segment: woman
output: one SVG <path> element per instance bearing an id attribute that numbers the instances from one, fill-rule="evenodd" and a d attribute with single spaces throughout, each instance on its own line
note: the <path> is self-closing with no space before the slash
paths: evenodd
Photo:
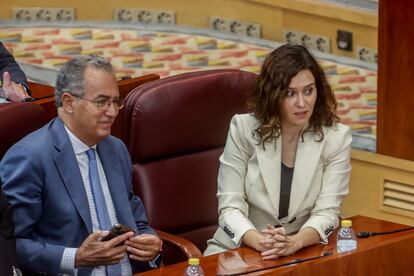
<path id="1" fill-rule="evenodd" d="M 304 247 L 321 242 L 326 243 L 328 237 L 339 223 L 338 218 L 341 202 L 347 193 L 350 173 L 350 155 L 351 135 L 349 127 L 338 123 L 339 119 L 336 115 L 336 101 L 322 69 L 309 52 L 302 46 L 285 45 L 276 49 L 266 58 L 250 97 L 251 114 L 235 115 L 232 119 L 224 152 L 220 158 L 220 167 L 218 180 L 219 220 L 219 227 L 212 239 L 208 241 L 207 255 L 242 246 L 248 246 L 260 251 L 264 259 L 272 259 L 292 254 Z"/>

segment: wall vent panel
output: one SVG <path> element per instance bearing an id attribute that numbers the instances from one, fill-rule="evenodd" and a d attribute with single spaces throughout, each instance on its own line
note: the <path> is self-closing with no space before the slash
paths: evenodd
<path id="1" fill-rule="evenodd" d="M 410 211 L 414 213 L 414 186 L 393 181 L 385 180 L 384 179 L 383 196 L 383 200 L 382 202 L 383 206 L 393 207 L 398 209 Z"/>

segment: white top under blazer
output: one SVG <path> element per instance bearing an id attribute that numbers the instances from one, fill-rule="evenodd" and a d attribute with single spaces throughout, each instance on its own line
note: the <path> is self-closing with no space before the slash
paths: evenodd
<path id="1" fill-rule="evenodd" d="M 240 246 L 243 235 L 250 229 L 263 230 L 267 224 L 284 226 L 288 234 L 294 233 L 305 227 L 311 227 L 318 232 L 323 243 L 327 243 L 327 238 L 339 224 L 340 205 L 347 194 L 351 168 L 350 161 L 351 139 L 351 132 L 349 127 L 339 123 L 332 127 L 323 127 L 324 139 L 318 143 L 320 136 L 312 132 L 304 133 L 304 140 L 299 138 L 294 167 L 288 216 L 279 220 L 278 215 L 281 177 L 281 138 L 265 143 L 265 150 L 254 136 L 253 132 L 259 124 L 258 120 L 251 114 L 236 115 L 232 118 L 225 148 L 220 158 L 220 168 L 218 178 L 219 227 L 213 237 L 208 242 L 208 247 L 204 254 L 208 255 L 235 248 Z"/>

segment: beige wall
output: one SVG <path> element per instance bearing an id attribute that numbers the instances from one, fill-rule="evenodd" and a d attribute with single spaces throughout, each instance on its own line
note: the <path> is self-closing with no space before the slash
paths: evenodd
<path id="1" fill-rule="evenodd" d="M 304 32 L 330 37 L 332 54 L 341 55 L 354 58 L 356 55 L 356 50 L 357 46 L 366 47 L 377 49 L 377 27 L 375 27 L 353 23 L 348 21 L 338 20 L 332 18 L 324 17 L 290 10 L 285 12 L 284 26 L 289 29 L 300 30 Z M 340 50 L 336 47 L 336 37 L 338 28 L 340 30 L 352 31 L 353 35 L 354 52 L 351 52 Z"/>
<path id="2" fill-rule="evenodd" d="M 341 51 L 336 48 L 336 30 L 341 29 L 353 32 L 354 36 L 354 45 L 372 48 L 377 48 L 377 33 L 378 19 L 376 14 L 343 8 L 316 1 L 302 0 L 207 0 L 203 1 L 197 0 L 120 0 L 116 1 L 110 0 L 89 1 L 79 0 L 0 0 L 0 19 L 11 19 L 13 7 L 74 7 L 76 11 L 76 17 L 80 20 L 111 20 L 113 16 L 113 9 L 122 7 L 172 10 L 176 12 L 176 24 L 204 28 L 208 28 L 208 17 L 212 15 L 249 21 L 261 24 L 263 38 L 278 41 L 283 41 L 283 29 L 290 29 L 331 37 L 332 53 L 352 57 L 356 56 L 355 49 L 353 53 Z"/>

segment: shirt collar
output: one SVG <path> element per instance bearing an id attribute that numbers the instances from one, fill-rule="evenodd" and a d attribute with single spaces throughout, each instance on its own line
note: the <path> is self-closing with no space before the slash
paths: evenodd
<path id="1" fill-rule="evenodd" d="M 67 132 L 72 145 L 74 150 L 75 155 L 86 152 L 89 148 L 93 148 L 96 149 L 96 145 L 94 145 L 91 147 L 90 147 L 84 143 L 72 132 L 64 125 L 64 127 Z"/>

